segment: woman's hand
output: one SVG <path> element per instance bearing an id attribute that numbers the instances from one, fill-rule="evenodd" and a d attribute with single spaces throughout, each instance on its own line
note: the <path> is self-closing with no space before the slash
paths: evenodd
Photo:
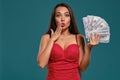
<path id="1" fill-rule="evenodd" d="M 59 38 L 61 34 L 62 28 L 63 27 L 59 26 L 57 27 L 55 32 L 51 29 L 50 28 L 51 32 L 51 38 L 54 42 Z"/>
<path id="2" fill-rule="evenodd" d="M 94 35 L 91 34 L 89 38 L 90 42 L 89 41 L 89 46 L 94 46 L 98 44 L 99 44 L 100 38 L 100 34 L 99 33 L 95 33 Z"/>

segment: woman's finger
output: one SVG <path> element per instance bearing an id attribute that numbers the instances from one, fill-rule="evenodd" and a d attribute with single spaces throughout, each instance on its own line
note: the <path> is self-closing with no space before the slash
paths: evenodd
<path id="1" fill-rule="evenodd" d="M 61 26 L 60 24 L 59 24 L 56 29 L 56 32 L 58 32 Z"/>
<path id="2" fill-rule="evenodd" d="M 58 34 L 60 34 L 62 30 L 62 27 L 59 25 L 56 30 L 55 32 Z"/>
<path id="3" fill-rule="evenodd" d="M 54 32 L 53 29 L 50 29 L 51 33 L 52 36 Z"/>
<path id="4" fill-rule="evenodd" d="M 59 27 L 58 33 L 61 34 L 62 30 L 62 27 Z"/>
<path id="5" fill-rule="evenodd" d="M 100 38 L 100 34 L 98 32 L 97 37 L 97 41 L 99 44 Z"/>
<path id="6" fill-rule="evenodd" d="M 90 42 L 94 42 L 94 38 L 93 34 L 90 34 L 90 39 L 89 37 L 90 41 Z"/>

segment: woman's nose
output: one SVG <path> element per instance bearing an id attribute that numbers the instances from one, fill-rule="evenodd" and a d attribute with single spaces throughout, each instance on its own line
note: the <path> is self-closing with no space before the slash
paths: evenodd
<path id="1" fill-rule="evenodd" d="M 65 19 L 65 17 L 63 15 L 61 18 L 61 21 L 64 21 Z"/>

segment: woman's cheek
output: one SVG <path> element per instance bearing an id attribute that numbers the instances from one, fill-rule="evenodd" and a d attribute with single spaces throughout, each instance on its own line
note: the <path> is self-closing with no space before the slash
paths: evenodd
<path id="1" fill-rule="evenodd" d="M 60 25 L 60 21 L 56 20 L 56 25 L 59 26 Z"/>

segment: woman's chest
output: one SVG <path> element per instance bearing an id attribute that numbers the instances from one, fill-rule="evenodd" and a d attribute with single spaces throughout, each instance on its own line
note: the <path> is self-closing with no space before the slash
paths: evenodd
<path id="1" fill-rule="evenodd" d="M 59 44 L 55 43 L 53 46 L 52 50 L 51 51 L 50 59 L 57 60 L 65 60 L 74 61 L 78 60 L 79 56 L 79 49 L 77 44 L 72 44 L 68 45 L 64 50 Z"/>

